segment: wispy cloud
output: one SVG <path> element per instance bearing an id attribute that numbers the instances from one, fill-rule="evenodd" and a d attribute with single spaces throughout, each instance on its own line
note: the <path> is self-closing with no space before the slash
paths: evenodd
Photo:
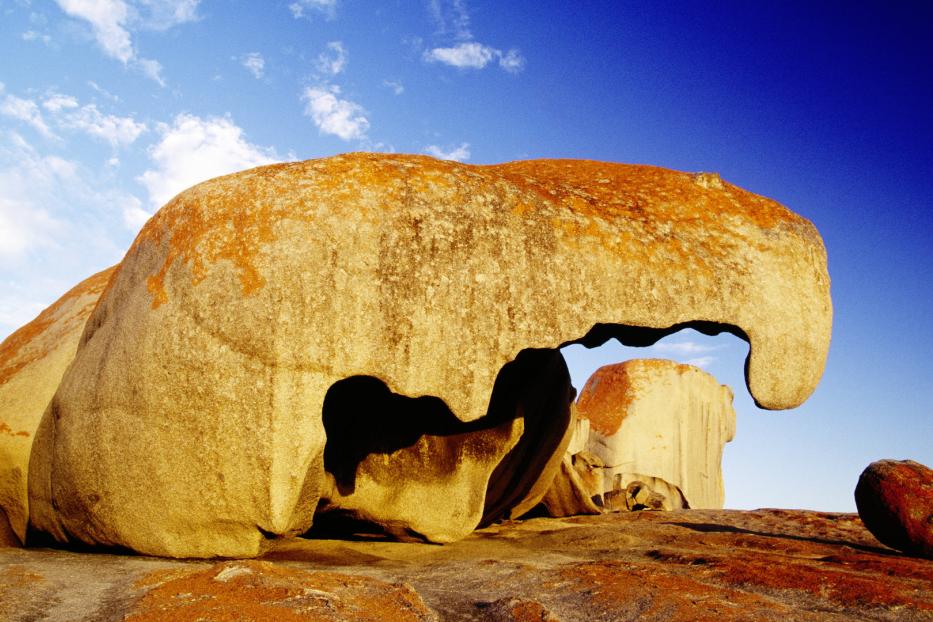
<path id="1" fill-rule="evenodd" d="M 451 47 L 439 47 L 424 51 L 424 59 L 428 62 L 438 62 L 462 69 L 482 69 L 492 62 L 497 62 L 502 69 L 510 73 L 517 73 L 523 70 L 525 63 L 525 59 L 518 50 L 512 49 L 506 52 L 475 42 L 463 42 Z"/>
<path id="2" fill-rule="evenodd" d="M 396 95 L 400 95 L 405 91 L 404 86 L 402 82 L 398 80 L 383 80 L 382 83 L 383 86 L 390 89 Z"/>
<path id="3" fill-rule="evenodd" d="M 65 14 L 89 24 L 98 45 L 106 55 L 119 61 L 126 66 L 133 67 L 151 79 L 164 86 L 161 64 L 157 61 L 139 56 L 130 32 L 139 28 L 163 30 L 182 23 L 196 20 L 199 0 L 137 0 L 133 4 L 122 0 L 55 0 Z"/>
<path id="4" fill-rule="evenodd" d="M 72 284 L 89 273 L 115 263 L 124 252 L 129 241 L 121 217 L 121 207 L 140 203 L 135 197 L 115 186 L 109 172 L 38 149 L 16 132 L 0 130 L 0 283 L 0 337 L 31 319 L 38 311 L 56 298 Z"/>
<path id="5" fill-rule="evenodd" d="M 335 76 L 343 72 L 346 67 L 348 60 L 348 53 L 345 47 L 341 41 L 333 41 L 326 43 L 327 50 L 319 55 L 315 64 L 317 69 L 321 72 L 331 76 Z"/>
<path id="6" fill-rule="evenodd" d="M 347 141 L 365 139 L 370 125 L 364 109 L 358 104 L 349 100 L 340 98 L 341 90 L 337 85 L 323 85 L 314 87 L 307 87 L 302 95 L 302 100 L 306 102 L 305 115 L 310 117 L 321 133 L 333 135 Z"/>
<path id="7" fill-rule="evenodd" d="M 498 48 L 475 41 L 470 28 L 470 18 L 465 0 L 431 0 L 428 4 L 429 11 L 437 27 L 437 35 L 456 41 L 453 45 L 433 47 L 424 51 L 423 59 L 427 62 L 444 64 L 461 69 L 482 69 L 493 63 L 498 64 L 500 68 L 510 73 L 519 73 L 524 69 L 526 62 L 520 51 L 514 48 L 504 51 Z"/>
<path id="8" fill-rule="evenodd" d="M 162 65 L 157 61 L 152 59 L 138 58 L 134 60 L 135 66 L 146 76 L 157 83 L 161 86 L 165 87 L 165 81 L 162 75 Z"/>
<path id="9" fill-rule="evenodd" d="M 150 206 L 157 208 L 169 201 L 177 193 L 199 182 L 221 175 L 253 167 L 277 162 L 281 159 L 272 148 L 262 147 L 248 142 L 242 129 L 227 117 L 217 117 L 203 118 L 188 114 L 180 114 L 169 124 L 159 125 L 160 140 L 149 149 L 149 155 L 154 167 L 144 172 L 137 180 L 148 190 Z"/>
<path id="10" fill-rule="evenodd" d="M 47 45 L 51 42 L 51 37 L 47 34 L 38 32 L 34 30 L 27 30 L 21 34 L 22 40 L 31 42 L 36 41 L 41 42 Z"/>
<path id="11" fill-rule="evenodd" d="M 78 107 L 78 102 L 75 97 L 54 93 L 43 101 L 42 106 L 51 113 L 58 113 L 66 109 L 72 109 Z"/>
<path id="12" fill-rule="evenodd" d="M 470 30 L 470 20 L 469 13 L 464 0 L 429 0 L 428 5 L 429 12 L 435 24 L 438 36 L 452 36 L 457 39 L 464 40 L 473 39 Z"/>
<path id="13" fill-rule="evenodd" d="M 689 340 L 683 341 L 661 342 L 647 348 L 652 354 L 662 357 L 675 359 L 683 363 L 703 368 L 707 368 L 720 359 L 712 353 L 722 350 L 728 346 L 721 344 L 710 344 Z"/>
<path id="14" fill-rule="evenodd" d="M 0 97 L 0 114 L 23 122 L 30 126 L 45 137 L 55 139 L 57 137 L 48 126 L 36 102 L 28 99 L 21 98 L 11 94 Z"/>
<path id="15" fill-rule="evenodd" d="M 265 61 L 262 55 L 257 52 L 252 52 L 243 55 L 239 58 L 241 65 L 245 68 L 257 79 L 263 78 L 264 73 Z"/>
<path id="16" fill-rule="evenodd" d="M 126 146 L 134 142 L 147 128 L 144 123 L 138 122 L 131 117 L 122 117 L 115 115 L 101 113 L 95 104 L 88 104 L 73 112 L 66 114 L 62 120 L 62 125 L 68 128 L 78 130 L 94 137 L 99 138 L 107 142 L 113 147 Z M 44 105 L 51 101 L 55 100 L 47 100 Z"/>
<path id="17" fill-rule="evenodd" d="M 516 49 L 511 49 L 504 53 L 499 53 L 498 58 L 499 67 L 510 73 L 519 73 L 525 68 L 526 61 L 523 55 Z"/>
<path id="18" fill-rule="evenodd" d="M 323 14 L 327 19 L 335 19 L 338 0 L 298 0 L 291 3 L 288 8 L 292 13 L 294 18 L 297 19 L 308 16 L 306 12 L 309 10 L 319 14 Z"/>
<path id="19" fill-rule="evenodd" d="M 476 42 L 464 42 L 452 47 L 438 47 L 426 51 L 424 57 L 429 62 L 439 62 L 460 68 L 466 68 L 483 69 L 495 56 L 495 49 Z"/>
<path id="20" fill-rule="evenodd" d="M 197 11 L 200 0 L 136 0 L 135 4 L 139 25 L 142 28 L 153 30 L 165 30 L 175 26 L 189 22 L 197 21 L 199 17 Z"/>
<path id="21" fill-rule="evenodd" d="M 428 154 L 440 159 L 461 162 L 468 160 L 471 156 L 469 143 L 464 142 L 457 147 L 449 150 L 445 150 L 435 145 L 429 145 L 423 150 Z"/>
<path id="22" fill-rule="evenodd" d="M 60 8 L 67 14 L 72 17 L 84 20 L 91 25 L 97 43 L 107 55 L 126 64 L 137 56 L 129 32 L 125 26 L 129 16 L 129 9 L 127 4 L 121 0 L 55 0 Z"/>
<path id="23" fill-rule="evenodd" d="M 104 97 L 114 102 L 118 102 L 121 101 L 119 97 L 111 93 L 92 80 L 88 80 L 86 84 L 90 87 L 95 91 Z"/>
<path id="24" fill-rule="evenodd" d="M 2 138 L 7 145 L 0 154 L 0 260 L 9 261 L 20 257 L 33 248 L 50 244 L 55 232 L 62 229 L 63 223 L 52 215 L 39 197 L 50 188 L 60 188 L 62 180 L 72 177 L 75 169 L 74 164 L 55 156 L 41 156 L 17 133 L 9 133 Z"/>
<path id="25" fill-rule="evenodd" d="M 692 356 L 707 353 L 724 348 L 720 345 L 708 345 L 692 341 L 683 341 L 679 342 L 660 342 L 650 347 L 657 351 L 682 356 Z"/>
<path id="26" fill-rule="evenodd" d="M 702 357 L 694 358 L 684 361 L 685 364 L 705 369 L 714 362 L 718 360 L 717 357 L 709 356 L 704 356 Z"/>

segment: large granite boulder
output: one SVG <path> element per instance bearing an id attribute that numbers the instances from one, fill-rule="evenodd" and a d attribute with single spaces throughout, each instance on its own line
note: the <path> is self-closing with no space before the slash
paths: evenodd
<path id="1" fill-rule="evenodd" d="M 60 539 L 126 546 L 145 553 L 179 556 L 255 556 L 267 536 L 299 533 L 309 528 L 317 503 L 330 486 L 325 467 L 328 438 L 321 411 L 333 385 L 354 377 L 374 377 L 397 396 L 439 398 L 459 422 L 475 422 L 487 415 L 496 378 L 524 349 L 553 349 L 576 341 L 592 347 L 612 338 L 642 346 L 689 325 L 710 334 L 728 330 L 751 342 L 747 379 L 756 402 L 767 408 L 792 408 L 807 398 L 821 376 L 829 344 L 831 309 L 825 251 L 814 225 L 773 201 L 748 193 L 711 175 L 588 161 L 530 161 L 491 166 L 471 166 L 416 156 L 354 154 L 319 160 L 268 166 L 208 181 L 185 191 L 162 208 L 143 228 L 90 318 L 79 349 L 44 418 L 30 462 L 30 518 L 35 527 Z M 530 492 L 542 490 L 533 472 L 524 476 Z M 453 489 L 437 505 L 467 492 Z M 551 459 L 537 467 L 555 468 Z"/>
<path id="2" fill-rule="evenodd" d="M 602 493 L 625 491 L 631 482 L 640 482 L 639 490 L 653 492 L 667 499 L 666 507 L 677 508 L 686 506 L 680 501 L 681 492 L 689 508 L 723 508 L 725 498 L 721 466 L 724 447 L 735 435 L 735 416 L 732 391 L 702 369 L 668 360 L 637 359 L 599 368 L 583 387 L 576 405 L 576 416 L 590 425 L 578 429 L 586 435 L 585 450 L 599 457 L 602 463 Z"/>
<path id="3" fill-rule="evenodd" d="M 862 472 L 855 490 L 855 499 L 859 515 L 870 532 L 883 544 L 912 555 L 933 559 L 933 470 L 913 460 L 881 460 L 872 463 Z"/>
<path id="4" fill-rule="evenodd" d="M 25 540 L 28 517 L 28 492 L 27 487 L 29 459 L 34 437 L 43 414 L 58 386 L 63 374 L 73 358 L 86 321 L 113 272 L 112 268 L 94 275 L 70 290 L 33 320 L 12 334 L 0 344 L 0 544 L 22 544 Z"/>

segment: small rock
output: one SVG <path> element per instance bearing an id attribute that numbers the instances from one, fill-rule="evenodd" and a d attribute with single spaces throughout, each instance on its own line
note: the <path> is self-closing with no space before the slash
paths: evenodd
<path id="1" fill-rule="evenodd" d="M 881 543 L 909 554 L 933 559 L 933 470 L 912 460 L 882 460 L 871 463 L 862 473 L 855 490 L 855 499 L 859 515 L 867 528 Z"/>

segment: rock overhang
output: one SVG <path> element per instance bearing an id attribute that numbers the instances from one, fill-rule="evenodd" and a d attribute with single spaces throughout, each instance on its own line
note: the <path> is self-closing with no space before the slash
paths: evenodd
<path id="1" fill-rule="evenodd" d="M 612 337 L 641 346 L 688 325 L 709 333 L 729 331 L 749 341 L 748 385 L 759 406 L 789 409 L 806 399 L 820 378 L 828 348 L 832 314 L 824 247 L 813 225 L 778 204 L 734 187 L 709 174 L 692 175 L 657 168 L 586 161 L 533 161 L 475 167 L 418 156 L 351 154 L 325 159 L 263 167 L 204 182 L 173 199 L 147 223 L 118 269 L 88 323 L 76 358 L 52 402 L 57 414 L 38 445 L 35 522 L 48 532 L 123 544 L 138 550 L 180 556 L 254 555 L 264 534 L 297 533 L 307 528 L 325 486 L 323 458 L 327 435 L 320 416 L 326 393 L 338 382 L 354 376 L 373 377 L 398 396 L 437 396 L 461 422 L 479 421 L 486 413 L 499 371 L 526 350 L 549 350 L 576 341 L 588 346 Z M 81 432 L 101 426 L 122 451 L 81 445 Z M 135 494 L 154 497 L 132 508 L 153 521 L 142 530 L 126 513 Z M 112 491 L 106 504 L 90 503 L 84 491 L 90 485 Z M 201 439 L 201 455 L 191 455 L 191 438 Z M 50 463 L 66 477 L 50 483 Z M 139 460 L 128 468 L 122 455 L 129 452 Z M 164 507 L 169 497 L 186 512 Z M 191 471 L 173 480 L 180 464 Z M 537 488 L 533 476 L 521 485 Z"/>
<path id="2" fill-rule="evenodd" d="M 585 338 L 598 323 L 620 326 L 616 338 L 629 345 L 643 345 L 687 326 L 711 335 L 727 331 L 752 344 L 746 368 L 750 393 L 761 408 L 792 409 L 809 397 L 822 374 L 833 324 L 825 250 L 814 225 L 776 202 L 743 190 L 710 173 L 689 174 L 643 165 L 614 164 L 587 160 L 528 160 L 498 165 L 473 166 L 423 156 L 353 154 L 290 164 L 278 164 L 208 181 L 173 199 L 145 228 L 135 243 L 169 246 L 158 270 L 146 277 L 154 310 L 167 300 L 163 280 L 174 262 L 181 259 L 195 285 L 215 262 L 231 262 L 245 297 L 265 287 L 268 277 L 255 267 L 263 245 L 274 244 L 289 220 L 334 227 L 333 219 L 348 221 L 349 230 L 363 231 L 388 225 L 397 233 L 382 233 L 378 242 L 397 254 L 412 253 L 404 263 L 372 257 L 356 260 L 376 264 L 378 277 L 403 298 L 419 296 L 429 311 L 435 302 L 429 299 L 453 287 L 481 291 L 509 270 L 502 264 L 527 258 L 520 247 L 501 254 L 498 265 L 467 266 L 468 278 L 457 281 L 449 274 L 432 275 L 418 268 L 439 254 L 476 244 L 476 236 L 502 233 L 502 213 L 523 222 L 518 228 L 522 242 L 591 256 L 597 250 L 609 256 L 616 269 L 599 280 L 624 280 L 631 308 L 615 318 L 611 312 L 579 324 L 583 331 L 553 339 L 521 344 L 498 356 L 499 367 L 527 347 L 555 347 Z M 701 290 L 708 303 L 703 310 L 669 303 L 680 293 L 688 302 L 698 302 Z M 565 305 L 593 306 L 566 295 Z M 190 210 L 192 203 L 210 202 L 209 210 Z M 786 360 L 781 374 L 774 374 L 775 360 Z M 681 282 L 663 292 L 665 278 Z M 480 417 L 481 408 L 457 416 Z M 675 306 L 687 307 L 687 312 L 665 312 Z M 399 219 L 386 216 L 387 211 L 403 214 Z M 521 315 L 522 309 L 510 307 L 509 314 Z"/>

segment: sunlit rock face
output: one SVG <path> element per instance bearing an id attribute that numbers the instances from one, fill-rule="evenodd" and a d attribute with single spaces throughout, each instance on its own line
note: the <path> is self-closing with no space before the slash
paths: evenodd
<path id="1" fill-rule="evenodd" d="M 886 545 L 915 556 L 933 559 L 933 470 L 920 463 L 910 460 L 880 460 L 871 463 L 861 474 L 854 494 L 859 515 L 864 524 L 878 540 Z"/>
<path id="2" fill-rule="evenodd" d="M 584 449 L 600 458 L 602 479 L 600 493 L 626 490 L 631 482 L 641 482 L 640 490 L 656 492 L 666 499 L 665 509 L 684 507 L 716 509 L 724 506 L 724 491 L 721 464 L 725 444 L 733 439 L 735 432 L 735 416 L 732 391 L 701 369 L 667 360 L 637 359 L 599 368 L 584 386 L 576 405 L 577 417 L 590 425 L 580 427 Z M 687 504 L 680 501 L 681 494 Z"/>
<path id="3" fill-rule="evenodd" d="M 367 523 L 396 538 L 448 542 L 462 538 L 474 530 L 484 517 L 486 523 L 506 515 L 513 507 L 533 507 L 543 495 L 547 486 L 536 486 L 539 479 L 553 479 L 553 470 L 546 467 L 552 455 L 559 455 L 570 417 L 570 404 L 574 395 L 565 361 L 556 349 L 521 352 L 516 360 L 504 366 L 495 383 L 487 414 L 471 422 L 462 422 L 436 397 L 408 398 L 391 394 L 382 382 L 369 378 L 353 378 L 336 383 L 325 398 L 323 420 L 327 439 L 323 458 L 328 485 L 322 491 L 316 518 L 335 534 Z"/>
<path id="4" fill-rule="evenodd" d="M 831 309 L 825 251 L 813 225 L 771 200 L 750 194 L 711 175 L 588 161 L 532 161 L 473 167 L 416 156 L 353 154 L 326 159 L 264 167 L 204 182 L 177 196 L 151 219 L 134 242 L 88 322 L 81 344 L 44 417 L 31 458 L 29 485 L 32 526 L 59 539 L 126 546 L 140 552 L 176 556 L 245 556 L 258 554 L 266 537 L 305 532 L 320 502 L 362 513 L 383 493 L 384 474 L 416 458 L 429 491 L 449 476 L 445 461 L 471 465 L 467 485 L 475 494 L 456 534 L 474 520 L 501 516 L 545 493 L 546 474 L 559 470 L 567 423 L 537 427 L 547 449 L 532 453 L 520 434 L 528 425 L 521 398 L 512 413 L 489 420 L 497 377 L 525 350 L 551 350 L 576 341 L 592 347 L 614 337 L 633 345 L 646 345 L 687 325 L 710 334 L 728 330 L 751 342 L 747 381 L 757 403 L 768 408 L 791 408 L 806 400 L 821 376 L 829 342 Z M 328 472 L 328 427 L 322 415 L 330 391 L 352 378 L 372 378 L 399 398 L 437 400 L 443 425 L 399 432 L 415 436 L 415 447 L 383 447 L 359 456 L 350 486 L 340 458 Z M 498 421 L 502 422 L 457 445 L 458 423 Z M 565 410 L 556 402 L 541 407 L 561 419 Z M 436 500 L 452 516 L 465 506 Z M 408 530 L 411 513 L 396 528 Z"/>
<path id="5" fill-rule="evenodd" d="M 29 458 L 37 428 L 66 368 L 73 358 L 86 321 L 114 270 L 109 269 L 90 277 L 69 291 L 32 321 L 15 332 L 0 344 L 0 544 L 21 544 L 25 539 L 28 517 L 28 493 L 27 489 Z"/>

